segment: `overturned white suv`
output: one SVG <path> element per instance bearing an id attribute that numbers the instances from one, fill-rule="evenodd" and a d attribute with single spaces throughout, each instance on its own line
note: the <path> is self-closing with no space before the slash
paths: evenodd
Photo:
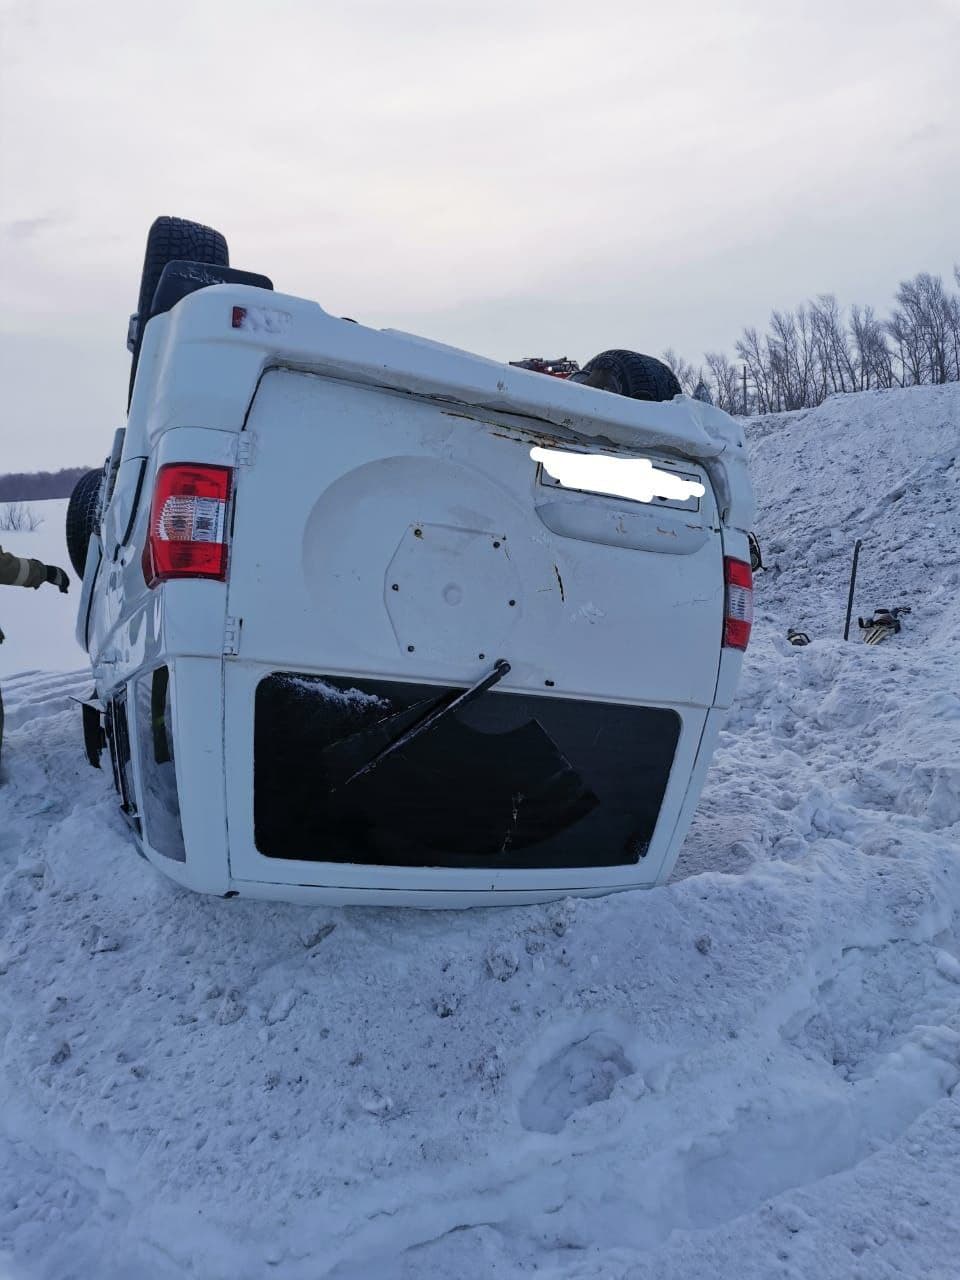
<path id="1" fill-rule="evenodd" d="M 130 344 L 135 357 L 128 422 L 103 470 L 81 480 L 68 512 L 68 542 L 83 579 L 77 636 L 90 654 L 96 692 L 84 710 L 86 751 L 95 765 L 108 745 L 122 807 L 146 859 L 186 886 L 203 892 L 311 902 L 447 906 L 529 902 L 652 885 L 668 876 L 692 814 L 749 637 L 752 602 L 748 539 L 752 502 L 740 427 L 722 411 L 684 396 L 661 363 L 631 352 L 605 352 L 567 380 L 499 363 L 395 331 L 378 331 L 325 313 L 318 304 L 275 293 L 268 279 L 229 269 L 223 236 L 199 225 L 163 217 L 152 226 Z"/>

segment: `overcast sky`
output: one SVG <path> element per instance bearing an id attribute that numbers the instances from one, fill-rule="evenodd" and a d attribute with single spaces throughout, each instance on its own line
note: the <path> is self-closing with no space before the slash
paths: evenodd
<path id="1" fill-rule="evenodd" d="M 100 462 L 124 416 L 128 359 L 124 344 L 127 315 L 135 305 L 145 232 L 156 214 L 171 213 L 216 225 L 230 240 L 232 265 L 271 274 L 277 287 L 373 325 L 404 328 L 503 359 L 532 354 L 588 356 L 612 344 L 659 354 L 668 345 L 697 361 L 706 348 L 731 350 L 741 328 L 821 291 L 887 308 L 899 279 L 924 269 L 947 274 L 960 256 L 960 0 L 725 0 L 598 0 L 573 4 L 558 0 L 270 0 L 123 0 L 2 0 L 0 247 L 2 254 L 0 472 Z"/>

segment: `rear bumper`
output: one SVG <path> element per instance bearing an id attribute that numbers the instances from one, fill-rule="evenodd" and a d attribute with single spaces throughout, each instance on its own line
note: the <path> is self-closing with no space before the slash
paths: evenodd
<path id="1" fill-rule="evenodd" d="M 632 882 L 596 887 L 591 885 L 571 884 L 564 888 L 558 887 L 522 890 L 464 890 L 457 887 L 414 890 L 410 889 L 362 888 L 351 886 L 299 884 L 247 881 L 234 881 L 231 890 L 240 897 L 310 906 L 346 906 L 401 907 L 422 910 L 458 910 L 478 907 L 535 905 L 572 897 L 596 897 L 649 886 Z"/>
<path id="2" fill-rule="evenodd" d="M 256 846 L 254 772 L 257 690 L 272 673 L 252 664 L 193 658 L 170 661 L 177 767 L 186 861 L 178 864 L 151 849 L 148 829 L 139 842 L 148 860 L 184 886 L 202 892 L 308 904 L 361 904 L 438 908 L 535 903 L 571 896 L 592 896 L 655 885 L 669 876 L 697 801 L 723 712 L 686 707 L 670 708 L 618 707 L 618 713 L 658 713 L 674 720 L 678 730 L 659 800 L 651 811 L 651 829 L 642 854 L 628 862 L 582 840 L 575 821 L 560 837 L 552 857 L 521 852 L 519 861 L 499 858 L 484 866 L 461 850 L 445 860 L 429 853 L 405 863 L 400 855 L 383 862 L 372 850 L 362 862 L 351 848 L 314 849 L 311 857 L 275 856 L 289 851 L 277 846 L 269 857 Z M 303 836 L 302 816 L 322 798 L 317 776 L 296 781 L 299 837 Z M 555 711 L 562 699 L 534 699 L 540 712 Z M 547 714 L 538 715 L 552 737 L 557 736 Z M 604 779 L 585 779 L 595 789 Z M 282 825 L 272 834 L 283 837 Z"/>

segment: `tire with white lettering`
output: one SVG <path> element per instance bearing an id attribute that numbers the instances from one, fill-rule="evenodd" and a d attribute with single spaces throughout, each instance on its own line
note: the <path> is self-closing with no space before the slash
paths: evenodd
<path id="1" fill-rule="evenodd" d="M 79 579 L 83 577 L 90 537 L 96 532 L 99 522 L 99 504 L 103 470 L 88 471 L 75 485 L 69 501 L 66 516 L 66 539 L 69 557 Z"/>
<path id="2" fill-rule="evenodd" d="M 589 361 L 578 373 L 573 374 L 570 380 L 617 394 L 641 400 L 662 402 L 671 400 L 682 392 L 679 382 L 668 366 L 654 357 L 623 349 L 613 349 L 602 352 Z"/>

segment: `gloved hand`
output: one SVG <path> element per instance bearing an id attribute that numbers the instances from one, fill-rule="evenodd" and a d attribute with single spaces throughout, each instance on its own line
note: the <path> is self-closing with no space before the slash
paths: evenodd
<path id="1" fill-rule="evenodd" d="M 61 593 L 67 593 L 69 588 L 69 579 L 64 570 L 56 566 L 49 565 L 45 567 L 46 581 L 51 584 L 57 586 Z"/>

